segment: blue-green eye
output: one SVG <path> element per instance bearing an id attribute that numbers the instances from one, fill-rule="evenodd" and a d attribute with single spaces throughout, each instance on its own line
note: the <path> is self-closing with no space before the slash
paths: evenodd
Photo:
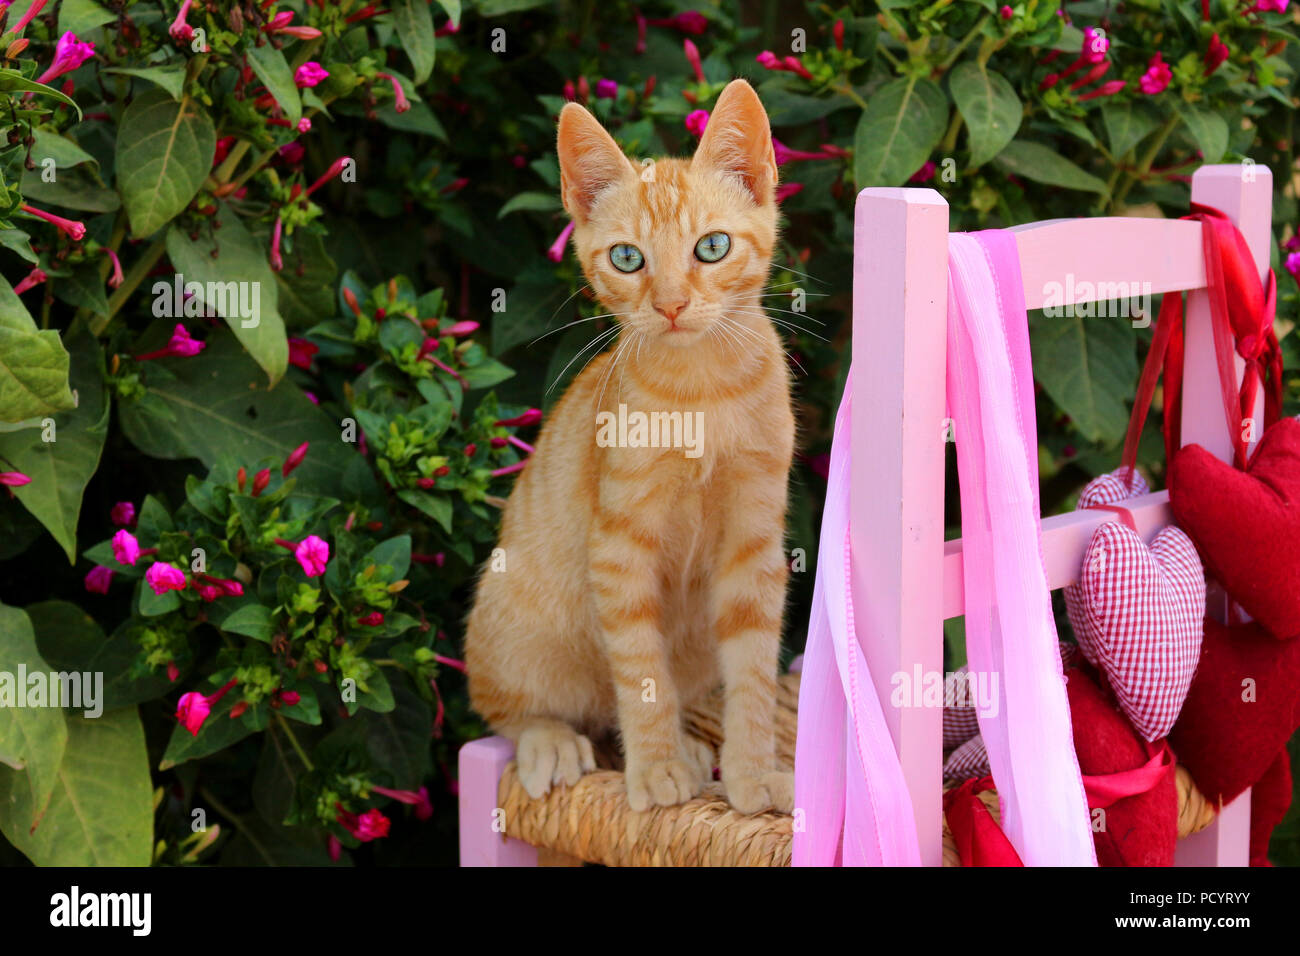
<path id="1" fill-rule="evenodd" d="M 615 268 L 622 272 L 629 273 L 639 270 L 644 264 L 644 257 L 642 253 L 636 246 L 626 243 L 620 243 L 612 247 L 610 251 L 610 259 Z"/>
<path id="2" fill-rule="evenodd" d="M 697 242 L 695 249 L 695 255 L 700 261 L 711 263 L 719 261 L 728 254 L 730 247 L 730 236 L 724 232 L 718 231 L 706 235 Z"/>

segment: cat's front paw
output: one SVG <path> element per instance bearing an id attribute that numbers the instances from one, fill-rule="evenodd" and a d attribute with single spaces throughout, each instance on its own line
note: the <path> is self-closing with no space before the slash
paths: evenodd
<path id="1" fill-rule="evenodd" d="M 784 813 L 792 812 L 794 793 L 794 773 L 782 771 L 770 771 L 748 776 L 723 774 L 723 784 L 729 802 L 733 808 L 742 813 L 752 814 L 771 809 Z"/>
<path id="2" fill-rule="evenodd" d="M 673 806 L 687 801 L 699 793 L 703 786 L 699 768 L 681 759 L 674 758 L 666 760 L 637 762 L 629 760 L 625 776 L 628 801 L 633 810 L 642 811 L 654 806 Z"/>
<path id="3" fill-rule="evenodd" d="M 583 774 L 595 770 L 594 752 L 590 740 L 560 721 L 539 721 L 521 732 L 517 748 L 517 775 L 530 797 L 537 799 L 546 795 L 553 784 L 575 785 Z"/>

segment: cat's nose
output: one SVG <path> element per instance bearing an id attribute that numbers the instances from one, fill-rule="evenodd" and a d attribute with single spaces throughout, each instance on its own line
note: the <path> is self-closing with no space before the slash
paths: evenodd
<path id="1" fill-rule="evenodd" d="M 668 302 L 653 302 L 654 309 L 670 321 L 674 321 L 680 313 L 686 309 L 689 305 L 689 299 L 682 299 L 678 301 Z"/>

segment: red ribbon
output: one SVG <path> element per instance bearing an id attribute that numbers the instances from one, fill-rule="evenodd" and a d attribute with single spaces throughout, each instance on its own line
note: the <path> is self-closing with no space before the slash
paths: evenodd
<path id="1" fill-rule="evenodd" d="M 993 788 L 994 784 L 991 775 L 967 780 L 944 794 L 943 809 L 962 865 L 979 867 L 1000 866 L 1020 867 L 1024 865 L 1015 849 L 977 794 Z"/>
<path id="2" fill-rule="evenodd" d="M 1090 809 L 1107 808 L 1122 799 L 1144 793 L 1154 788 L 1174 768 L 1174 756 L 1166 740 L 1162 739 L 1156 744 L 1142 741 L 1150 759 L 1141 766 L 1130 770 L 1102 775 L 1082 775 L 1087 802 Z"/>
<path id="3" fill-rule="evenodd" d="M 1280 417 L 1282 397 L 1282 363 L 1280 347 L 1273 326 L 1276 309 L 1276 277 L 1270 269 L 1266 283 L 1260 283 L 1256 266 L 1244 237 L 1223 212 L 1208 206 L 1192 203 L 1192 213 L 1182 218 L 1201 222 L 1212 328 L 1225 418 L 1233 444 L 1236 468 L 1246 467 L 1246 442 L 1242 432 L 1243 420 L 1253 414 L 1254 397 L 1260 383 L 1265 385 L 1265 429 Z M 1163 366 L 1165 394 L 1163 427 L 1167 462 L 1181 445 L 1180 428 L 1184 342 L 1182 293 L 1170 291 L 1164 295 L 1151 347 L 1142 371 L 1125 442 L 1122 464 L 1132 475 L 1142 428 Z M 1239 389 L 1236 384 L 1234 353 L 1246 360 L 1245 374 Z"/>

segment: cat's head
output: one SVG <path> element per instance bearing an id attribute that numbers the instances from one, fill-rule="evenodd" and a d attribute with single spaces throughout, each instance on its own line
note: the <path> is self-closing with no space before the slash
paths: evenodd
<path id="1" fill-rule="evenodd" d="M 573 241 L 581 266 L 599 300 L 625 328 L 644 334 L 647 341 L 685 347 L 699 340 L 717 322 L 738 321 L 748 326 L 761 316 L 762 297 L 777 231 L 776 189 L 778 174 L 767 114 L 753 89 L 744 80 L 735 80 L 721 94 L 692 159 L 664 159 L 642 166 L 634 165 L 592 115 L 577 103 L 566 104 L 559 117 L 558 144 L 562 200 L 574 223 Z"/>

